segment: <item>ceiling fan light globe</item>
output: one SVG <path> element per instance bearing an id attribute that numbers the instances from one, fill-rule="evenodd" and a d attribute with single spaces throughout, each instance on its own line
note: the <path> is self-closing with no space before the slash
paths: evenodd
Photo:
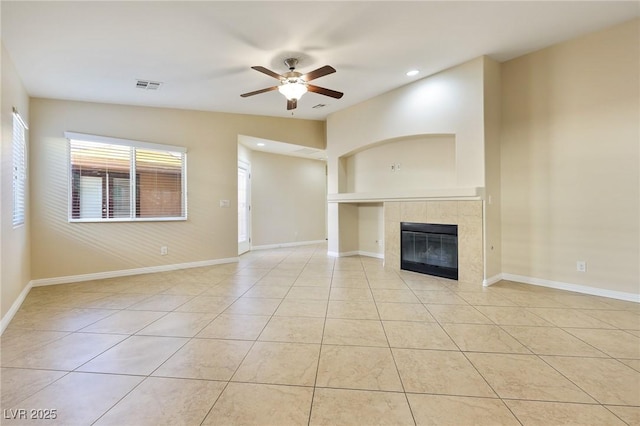
<path id="1" fill-rule="evenodd" d="M 294 82 L 285 82 L 278 87 L 279 92 L 285 96 L 289 100 L 297 100 L 301 98 L 308 90 L 304 83 Z"/>

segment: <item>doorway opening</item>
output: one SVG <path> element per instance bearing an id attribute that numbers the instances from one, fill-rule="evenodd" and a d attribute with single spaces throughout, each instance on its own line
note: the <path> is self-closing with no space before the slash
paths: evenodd
<path id="1" fill-rule="evenodd" d="M 240 160 L 238 163 L 238 256 L 251 250 L 251 215 L 250 194 L 251 190 L 250 181 L 251 177 L 250 164 Z"/>

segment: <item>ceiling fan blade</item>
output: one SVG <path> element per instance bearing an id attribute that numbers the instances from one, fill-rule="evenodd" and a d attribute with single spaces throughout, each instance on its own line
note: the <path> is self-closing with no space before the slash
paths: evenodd
<path id="1" fill-rule="evenodd" d="M 305 81 L 310 81 L 329 74 L 336 72 L 336 70 L 332 67 L 328 65 L 322 67 L 301 76 L 302 77 L 299 77 Z"/>
<path id="2" fill-rule="evenodd" d="M 242 97 L 247 97 L 263 93 L 272 91 L 278 89 L 278 86 L 274 86 L 272 87 L 271 87 L 255 91 L 246 93 L 239 95 Z"/>
<path id="3" fill-rule="evenodd" d="M 287 101 L 287 110 L 292 110 L 296 108 L 297 106 L 297 101 L 296 99 L 292 99 Z"/>
<path id="4" fill-rule="evenodd" d="M 251 68 L 274 78 L 281 80 L 285 79 L 285 77 L 270 70 L 264 67 L 260 66 L 253 66 Z"/>
<path id="5" fill-rule="evenodd" d="M 343 97 L 343 93 L 329 89 L 328 89 L 313 85 L 307 85 L 308 91 L 320 94 L 334 98 L 339 99 Z"/>

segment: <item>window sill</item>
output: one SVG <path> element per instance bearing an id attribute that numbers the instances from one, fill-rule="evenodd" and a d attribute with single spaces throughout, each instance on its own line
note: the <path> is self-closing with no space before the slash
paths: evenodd
<path id="1" fill-rule="evenodd" d="M 68 223 L 124 223 L 147 222 L 174 222 L 185 221 L 188 219 L 185 217 L 179 217 L 177 218 L 123 218 L 101 219 L 94 218 L 80 219 L 68 219 Z"/>

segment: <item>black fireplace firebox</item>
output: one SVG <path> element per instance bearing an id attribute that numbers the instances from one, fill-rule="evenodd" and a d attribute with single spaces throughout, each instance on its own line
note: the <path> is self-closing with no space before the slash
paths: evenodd
<path id="1" fill-rule="evenodd" d="M 458 250 L 457 225 L 430 224 L 401 222 L 401 269 L 436 276 L 458 280 Z"/>

